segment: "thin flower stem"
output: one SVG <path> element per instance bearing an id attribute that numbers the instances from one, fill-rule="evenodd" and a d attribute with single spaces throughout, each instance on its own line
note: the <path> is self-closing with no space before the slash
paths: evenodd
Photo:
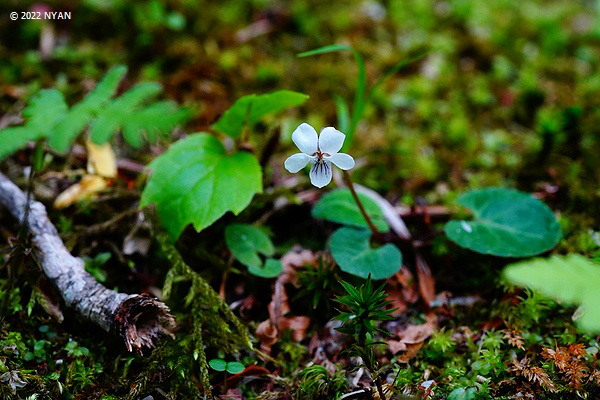
<path id="1" fill-rule="evenodd" d="M 355 191 L 353 184 L 347 171 L 342 169 L 344 180 L 349 188 L 354 200 L 356 203 L 361 213 L 373 235 L 375 239 L 379 242 L 383 241 L 380 233 L 379 233 L 369 217 L 366 212 Z"/>

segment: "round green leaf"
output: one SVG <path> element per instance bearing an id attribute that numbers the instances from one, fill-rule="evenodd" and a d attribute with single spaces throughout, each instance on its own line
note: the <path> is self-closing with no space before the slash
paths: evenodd
<path id="1" fill-rule="evenodd" d="M 388 244 L 376 249 L 371 248 L 369 241 L 371 236 L 371 232 L 367 230 L 342 227 L 333 234 L 330 241 L 330 249 L 334 259 L 343 271 L 366 279 L 370 273 L 373 280 L 389 278 L 399 270 L 402 264 L 402 256 L 399 250 L 393 244 Z"/>
<path id="2" fill-rule="evenodd" d="M 448 395 L 447 400 L 472 400 L 476 399 L 476 397 L 477 389 L 473 387 L 465 389 L 466 388 L 459 388 L 455 389 Z"/>
<path id="3" fill-rule="evenodd" d="M 229 210 L 238 215 L 249 204 L 255 193 L 262 192 L 262 177 L 261 168 L 255 156 L 247 152 L 241 151 L 228 156 L 221 142 L 209 134 L 194 134 L 173 144 L 165 153 L 153 161 L 149 166 L 153 171 L 142 194 L 140 207 L 155 203 L 160 220 L 173 238 L 177 238 L 188 224 L 192 223 L 198 232 L 213 223 Z"/>
<path id="4" fill-rule="evenodd" d="M 320 218 L 337 223 L 362 228 L 368 228 L 367 224 L 351 194 L 350 189 L 338 189 L 325 194 L 312 209 L 312 216 L 315 218 Z M 383 232 L 387 232 L 389 228 L 381 210 L 373 200 L 362 194 L 358 194 L 359 199 L 378 231 Z"/>
<path id="5" fill-rule="evenodd" d="M 209 362 L 209 366 L 215 370 L 218 371 L 225 371 L 227 366 L 227 362 L 225 360 L 219 359 L 211 359 Z"/>
<path id="6" fill-rule="evenodd" d="M 249 266 L 248 271 L 254 275 L 259 276 L 265 278 L 273 278 L 278 276 L 282 271 L 281 261 L 269 258 L 265 262 L 263 266 Z"/>
<path id="7" fill-rule="evenodd" d="M 256 227 L 248 224 L 232 224 L 227 227 L 225 231 L 225 240 L 227 246 L 237 260 L 249 267 L 260 267 L 263 263 L 258 253 L 268 256 L 272 256 L 275 250 L 271 241 L 265 233 Z"/>
<path id="8" fill-rule="evenodd" d="M 475 218 L 471 221 L 463 221 L 452 220 L 446 224 L 444 230 L 449 239 L 461 246 L 480 253 L 504 257 L 525 257 L 537 255 L 553 248 L 558 242 L 562 236 L 560 227 L 551 211 L 546 205 L 529 195 L 512 189 L 490 188 L 470 192 L 460 197 L 457 202 L 473 212 Z"/>
<path id="9" fill-rule="evenodd" d="M 228 372 L 233 375 L 238 374 L 244 371 L 245 369 L 244 365 L 239 362 L 231 362 L 227 363 L 227 372 Z"/>

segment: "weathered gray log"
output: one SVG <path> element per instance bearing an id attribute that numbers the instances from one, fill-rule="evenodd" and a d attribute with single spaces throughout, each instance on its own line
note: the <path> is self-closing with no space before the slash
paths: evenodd
<path id="1" fill-rule="evenodd" d="M 96 281 L 94 277 L 85 271 L 83 259 L 70 255 L 60 238 L 56 229 L 49 219 L 44 205 L 36 201 L 31 202 L 30 211 L 25 222 L 26 195 L 4 175 L 0 172 L 0 201 L 20 223 L 25 223 L 32 237 L 37 258 L 44 273 L 61 294 L 66 305 L 75 309 L 82 316 L 102 327 L 105 331 L 113 333 L 123 339 L 126 347 L 130 352 L 134 349 L 140 353 L 143 348 L 153 348 L 161 337 L 171 334 L 170 330 L 174 325 L 174 318 L 165 304 L 146 295 L 128 295 L 108 289 Z"/>

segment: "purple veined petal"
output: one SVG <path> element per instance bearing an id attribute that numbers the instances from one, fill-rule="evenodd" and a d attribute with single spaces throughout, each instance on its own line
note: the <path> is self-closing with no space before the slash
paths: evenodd
<path id="1" fill-rule="evenodd" d="M 318 137 L 317 133 L 312 126 L 306 123 L 302 123 L 292 134 L 292 139 L 300 151 L 308 155 L 312 155 L 317 152 L 318 148 Z"/>
<path id="2" fill-rule="evenodd" d="M 297 153 L 287 158 L 284 163 L 284 167 L 291 173 L 295 173 L 299 171 L 305 167 L 311 160 L 313 158 L 303 153 Z"/>
<path id="3" fill-rule="evenodd" d="M 315 163 L 312 167 L 309 174 L 311 182 L 315 187 L 321 188 L 329 184 L 332 180 L 332 176 L 331 163 L 325 160 L 320 161 Z"/>
<path id="4" fill-rule="evenodd" d="M 338 152 L 342 147 L 346 135 L 332 127 L 326 127 L 321 131 L 319 139 L 319 149 L 322 153 L 326 153 L 332 155 Z"/>
<path id="5" fill-rule="evenodd" d="M 350 155 L 343 153 L 337 153 L 330 156 L 323 156 L 326 160 L 331 162 L 339 168 L 343 170 L 348 170 L 354 167 L 355 163 L 354 159 Z"/>

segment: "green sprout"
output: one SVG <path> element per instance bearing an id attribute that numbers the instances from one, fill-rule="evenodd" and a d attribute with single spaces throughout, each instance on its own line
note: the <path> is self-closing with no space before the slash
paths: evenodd
<path id="1" fill-rule="evenodd" d="M 344 296 L 337 296 L 336 301 L 347 308 L 348 312 L 343 312 L 334 319 L 342 321 L 342 326 L 336 329 L 345 334 L 353 335 L 356 341 L 350 349 L 363 360 L 364 365 L 369 371 L 374 372 L 378 370 L 378 364 L 371 346 L 378 342 L 368 343 L 368 339 L 372 339 L 377 331 L 389 336 L 389 333 L 375 326 L 377 321 L 384 321 L 394 319 L 390 316 L 395 310 L 385 310 L 384 308 L 391 303 L 386 297 L 383 285 L 374 290 L 370 274 L 365 283 L 356 289 L 352 284 L 342 281 L 341 283 L 348 294 Z M 376 376 L 374 380 L 381 398 L 384 398 L 382 384 L 380 377 Z"/>

